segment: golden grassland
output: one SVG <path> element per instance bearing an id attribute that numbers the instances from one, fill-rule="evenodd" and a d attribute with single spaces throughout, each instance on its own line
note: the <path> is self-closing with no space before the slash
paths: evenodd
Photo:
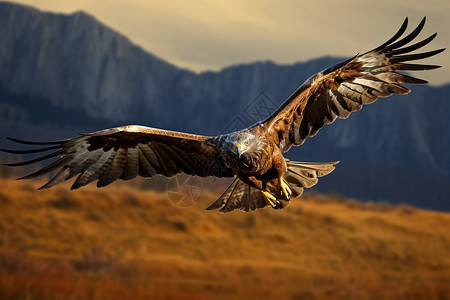
<path id="1" fill-rule="evenodd" d="M 219 196 L 219 192 L 203 191 L 200 201 L 194 206 L 186 208 L 177 207 L 169 202 L 165 193 L 139 189 L 140 181 L 114 184 L 104 189 L 97 189 L 94 185 L 75 191 L 68 191 L 69 185 L 64 184 L 45 191 L 35 191 L 40 182 L 25 182 L 2 178 L 0 182 L 0 299 L 221 299 L 275 298 L 280 299 L 450 299 L 450 214 L 427 211 L 405 206 L 391 206 L 387 204 L 365 204 L 335 196 L 325 196 L 311 193 L 295 200 L 286 210 L 278 211 L 267 208 L 250 214 L 239 211 L 225 214 L 216 211 L 208 212 L 202 210 Z"/>

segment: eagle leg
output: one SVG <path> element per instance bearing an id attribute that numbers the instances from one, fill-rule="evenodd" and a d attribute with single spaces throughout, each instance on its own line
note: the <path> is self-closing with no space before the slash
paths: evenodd
<path id="1" fill-rule="evenodd" d="M 278 180 L 280 181 L 281 191 L 282 195 L 285 200 L 289 200 L 291 195 L 292 195 L 292 191 L 289 186 L 285 181 L 283 177 L 282 177 Z"/>
<path id="2" fill-rule="evenodd" d="M 280 204 L 276 197 L 269 192 L 267 191 L 261 191 L 264 197 L 265 202 L 269 205 L 270 205 L 274 208 L 278 206 Z"/>

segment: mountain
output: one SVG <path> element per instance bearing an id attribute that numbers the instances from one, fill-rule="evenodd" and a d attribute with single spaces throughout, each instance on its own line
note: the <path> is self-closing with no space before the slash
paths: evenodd
<path id="1" fill-rule="evenodd" d="M 342 58 L 325 57 L 290 65 L 281 65 L 268 61 L 232 66 L 217 72 L 208 71 L 198 74 L 175 66 L 135 45 L 125 37 L 97 21 L 94 17 L 80 11 L 69 15 L 42 12 L 30 7 L 4 2 L 0 2 L 0 123 L 6 135 L 29 139 L 45 139 L 62 138 L 114 126 L 133 124 L 212 135 L 242 128 L 264 118 L 280 104 L 309 76 L 342 60 Z M 380 100 L 345 120 L 339 120 L 321 130 L 317 137 L 310 139 L 300 148 L 290 150 L 288 158 L 309 161 L 342 161 L 333 174 L 322 179 L 317 187 L 321 191 L 336 192 L 362 199 L 409 203 L 429 208 L 450 210 L 450 204 L 447 200 L 450 189 L 450 136 L 445 133 L 450 124 L 447 113 L 450 109 L 450 84 L 439 87 L 415 86 L 409 96 L 396 96 Z M 433 195 L 428 201 L 424 195 Z"/>
<path id="2" fill-rule="evenodd" d="M 84 12 L 79 12 L 69 15 L 44 13 L 32 8 L 3 2 L 0 5 L 0 66 L 0 82 L 5 92 L 21 96 L 40 97 L 41 101 L 66 111 L 81 111 L 90 118 L 118 122 L 134 122 L 150 124 L 156 126 L 186 128 L 185 121 L 189 122 L 188 129 L 200 130 L 204 128 L 211 129 L 211 134 L 226 124 L 230 116 L 237 115 L 242 107 L 263 89 L 267 89 L 270 94 L 288 96 L 290 91 L 303 81 L 297 74 L 309 74 L 338 61 L 337 59 L 282 67 L 270 62 L 231 67 L 217 73 L 208 72 L 198 75 L 191 71 L 179 69 L 134 45 L 125 37 L 108 28 Z M 217 127 L 205 126 L 205 119 L 188 120 L 186 114 L 200 115 L 218 111 Z M 230 110 L 225 114 L 220 114 L 225 105 Z M 275 76 L 281 79 L 277 84 L 272 83 Z M 179 120 L 178 124 L 174 125 L 174 120 Z M 174 111 L 173 107 L 181 108 Z"/>

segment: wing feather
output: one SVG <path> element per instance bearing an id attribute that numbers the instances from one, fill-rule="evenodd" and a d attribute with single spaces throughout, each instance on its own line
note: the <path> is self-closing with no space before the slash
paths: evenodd
<path id="1" fill-rule="evenodd" d="M 125 169 L 122 175 L 121 179 L 125 180 L 129 180 L 134 178 L 138 176 L 139 174 L 139 162 L 138 151 L 137 147 L 133 147 L 135 148 L 128 148 L 127 151 Z"/>
<path id="2" fill-rule="evenodd" d="M 41 169 L 37 171 L 27 175 L 20 178 L 18 179 L 29 179 L 39 177 L 54 171 L 55 170 L 61 167 L 69 162 L 71 158 L 70 156 L 65 156 L 60 158 L 54 162 Z"/>
<path id="3" fill-rule="evenodd" d="M 390 55 L 396 55 L 411 52 L 420 48 L 421 48 L 431 42 L 437 35 L 437 33 L 434 33 L 434 34 L 427 38 L 415 44 L 403 48 L 399 48 L 393 51 L 390 51 Z"/>
<path id="4" fill-rule="evenodd" d="M 407 27 L 408 20 L 406 19 L 397 33 L 385 43 L 374 49 L 329 68 L 313 76 L 298 88 L 277 110 L 273 115 L 263 122 L 283 152 L 287 151 L 292 145 L 302 145 L 306 138 L 314 136 L 322 126 L 332 123 L 336 118 L 347 118 L 353 112 L 360 110 L 363 105 L 374 103 L 379 97 L 387 97 L 393 94 L 408 94 L 410 90 L 400 84 L 426 84 L 427 81 L 397 72 L 402 71 L 431 70 L 440 67 L 435 65 L 411 64 L 405 62 L 427 58 L 438 54 L 446 49 L 441 49 L 418 53 L 410 53 L 428 44 L 436 37 L 436 33 L 418 42 L 408 46 L 419 34 L 423 28 L 426 20 L 424 17 L 417 27 L 410 33 L 401 39 Z"/>
<path id="5" fill-rule="evenodd" d="M 97 181 L 97 186 L 100 187 L 106 186 L 113 182 L 117 180 L 121 177 L 123 173 L 125 168 L 126 160 L 127 149 L 119 148 L 116 152 L 112 158 L 111 162 L 108 166 L 104 173 L 100 177 L 98 183 Z"/>
<path id="6" fill-rule="evenodd" d="M 17 154 L 30 154 L 60 149 L 52 153 L 27 161 L 6 165 L 13 166 L 21 166 L 40 162 L 56 157 L 60 158 L 41 169 L 21 178 L 26 179 L 33 178 L 57 171 L 56 175 L 40 189 L 48 188 L 79 175 L 70 189 L 76 189 L 97 180 L 97 187 L 103 187 L 119 179 L 128 180 L 137 176 L 150 177 L 159 174 L 169 177 L 182 172 L 192 175 L 229 177 L 234 176 L 233 171 L 227 167 L 218 154 L 218 143 L 210 137 L 163 130 L 140 126 L 123 126 L 83 135 L 75 138 L 54 142 L 30 142 L 14 139 L 10 139 L 19 143 L 30 145 L 53 145 L 49 147 L 29 150 L 10 150 L 0 149 L 5 152 Z"/>
<path id="7" fill-rule="evenodd" d="M 165 174 L 166 176 L 171 177 L 178 173 L 177 166 L 173 160 L 174 159 L 171 159 L 167 153 L 167 148 L 164 147 L 157 143 L 150 143 L 150 147 L 155 154 L 158 160 L 158 162 L 161 167 L 161 173 Z"/>
<path id="8" fill-rule="evenodd" d="M 423 28 L 425 24 L 426 20 L 425 16 L 418 25 L 412 32 L 402 39 L 396 42 L 393 41 L 384 47 L 380 49 L 377 48 L 378 53 L 379 52 L 383 51 L 387 52 L 401 47 L 407 44 L 417 37 Z M 408 18 L 406 18 L 404 24 L 406 21 L 406 25 L 408 21 Z"/>
<path id="9" fill-rule="evenodd" d="M 150 147 L 149 145 L 145 144 L 138 144 L 138 147 L 145 157 L 148 162 L 155 171 L 155 172 L 159 174 L 160 172 L 160 167 L 158 159 L 154 152 Z"/>
<path id="10" fill-rule="evenodd" d="M 68 167 L 66 164 L 51 180 L 41 187 L 38 189 L 41 190 L 46 189 L 58 184 L 64 181 L 68 174 Z"/>
<path id="11" fill-rule="evenodd" d="M 138 145 L 137 148 L 138 152 L 139 164 L 139 175 L 143 177 L 148 178 L 153 176 L 158 173 L 156 171 L 155 169 L 154 169 L 145 155 L 142 149 L 141 150 L 141 145 Z"/>
<path id="12" fill-rule="evenodd" d="M 114 151 L 115 150 L 111 149 L 107 151 L 102 153 L 101 152 L 101 156 L 87 168 L 84 172 L 80 174 L 71 187 L 71 189 L 77 189 L 94 181 L 98 179 L 100 175 L 104 172 L 110 160 L 110 156 L 114 155 Z"/>
<path id="13" fill-rule="evenodd" d="M 357 111 L 361 109 L 363 105 L 359 102 L 352 99 L 342 92 L 343 91 L 339 92 L 340 86 L 338 90 L 330 90 L 330 92 L 342 105 L 344 107 L 350 112 L 352 112 Z"/>

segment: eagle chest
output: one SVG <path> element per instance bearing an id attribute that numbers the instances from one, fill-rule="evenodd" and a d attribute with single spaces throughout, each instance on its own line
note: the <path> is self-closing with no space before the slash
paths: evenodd
<path id="1" fill-rule="evenodd" d="M 265 163 L 269 163 L 270 165 L 265 167 L 267 171 L 261 174 L 244 174 L 236 171 L 236 176 L 244 182 L 259 189 L 265 189 L 267 185 L 273 185 L 277 184 L 278 180 L 285 173 L 287 168 L 285 160 L 281 152 L 278 147 L 273 147 L 272 155 L 266 159 Z"/>

